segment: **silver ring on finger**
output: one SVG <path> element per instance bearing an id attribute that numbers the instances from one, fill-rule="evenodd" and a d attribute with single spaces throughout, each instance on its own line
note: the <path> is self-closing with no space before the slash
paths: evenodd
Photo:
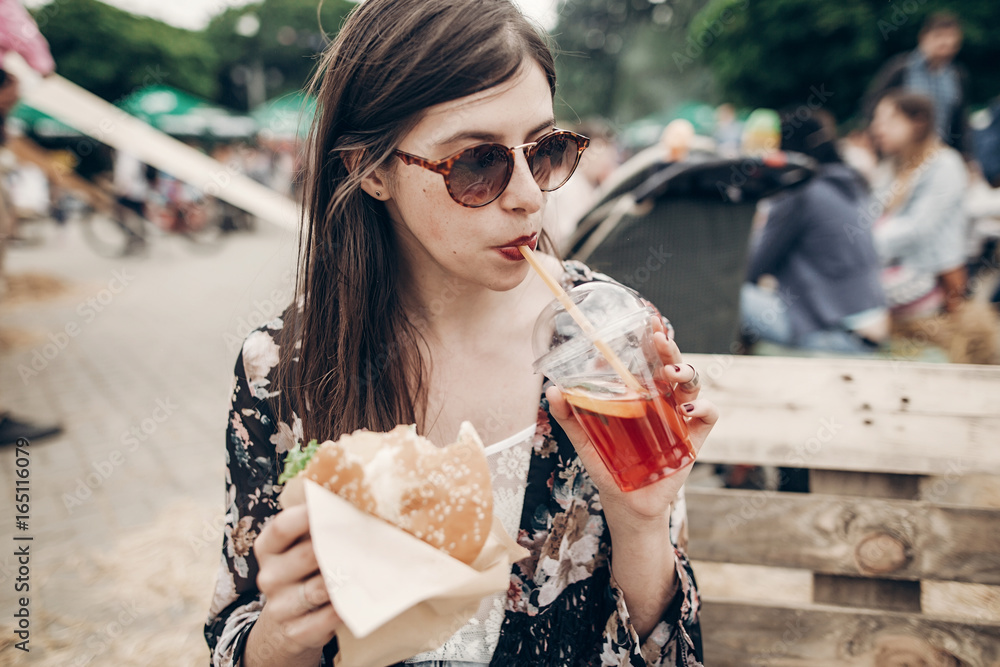
<path id="1" fill-rule="evenodd" d="M 691 380 L 678 385 L 678 388 L 685 393 L 692 393 L 700 387 L 700 376 L 696 368 L 690 364 L 686 364 L 691 368 L 694 374 Z"/>
<path id="2" fill-rule="evenodd" d="M 302 606 L 305 609 L 306 613 L 312 612 L 321 606 L 309 602 L 306 595 L 306 583 L 304 582 L 298 587 L 299 595 L 299 599 Z"/>

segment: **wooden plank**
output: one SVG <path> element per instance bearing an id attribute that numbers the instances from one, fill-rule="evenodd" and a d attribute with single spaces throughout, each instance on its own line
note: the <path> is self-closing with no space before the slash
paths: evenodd
<path id="1" fill-rule="evenodd" d="M 813 573 L 806 570 L 692 560 L 692 565 L 698 585 L 699 594 L 706 598 L 737 598 L 747 600 L 758 600 L 774 603 L 808 603 L 812 601 Z"/>
<path id="2" fill-rule="evenodd" d="M 874 609 L 920 613 L 921 609 L 921 582 L 878 578 L 863 578 L 814 573 L 813 602 L 851 607 L 865 607 Z M 815 493 L 914 500 L 919 494 L 919 476 L 821 470 L 810 470 L 810 491 Z M 896 556 L 887 559 L 877 552 L 875 563 L 865 562 L 863 556 L 858 565 L 869 571 L 883 572 L 887 567 L 895 568 L 905 557 L 905 553 L 901 552 Z M 890 537 L 886 537 L 874 542 L 878 549 Z M 855 560 L 859 560 L 859 553 L 856 549 Z"/>
<path id="3" fill-rule="evenodd" d="M 953 470 L 959 475 L 974 471 L 1000 475 L 1000 448 L 995 438 L 1000 431 L 1000 418 L 982 418 L 974 419 L 920 416 L 889 417 L 863 425 L 870 418 L 847 414 L 842 408 L 831 407 L 823 417 L 799 407 L 788 408 L 762 405 L 753 408 L 727 405 L 724 400 L 706 392 L 718 405 L 722 416 L 698 458 L 702 462 L 845 470 L 928 475 Z"/>
<path id="4" fill-rule="evenodd" d="M 753 405 L 769 402 L 824 405 L 830 393 L 869 407 L 871 412 L 882 413 L 897 411 L 906 413 L 975 416 L 1000 414 L 996 401 L 1000 394 L 1000 367 L 950 364 L 934 364 L 903 361 L 829 358 L 803 358 L 689 354 L 684 359 L 698 368 L 703 382 L 727 394 L 730 387 L 753 390 L 734 393 L 732 402 Z"/>
<path id="5" fill-rule="evenodd" d="M 938 505 L 926 502 L 843 497 L 823 495 L 691 488 L 686 490 L 690 531 L 689 554 L 699 560 L 808 569 L 819 573 L 894 579 L 960 581 L 993 585 L 1000 584 L 1000 514 L 999 510 Z"/>
<path id="6" fill-rule="evenodd" d="M 963 476 L 951 475 L 942 475 L 922 477 L 920 483 L 920 499 L 933 502 L 981 507 L 1000 508 L 1000 480 L 996 476 L 972 474 Z"/>
<path id="7" fill-rule="evenodd" d="M 899 612 L 879 612 L 861 608 L 847 609 L 822 605 L 770 605 L 723 599 L 707 599 L 702 602 L 701 619 L 705 651 L 705 664 L 714 667 L 742 667 L 762 665 L 789 667 L 871 667 L 875 665 L 907 665 L 911 667 L 958 667 L 968 665 L 979 667 L 1000 667 L 1000 623 L 964 623 Z"/>
<path id="8" fill-rule="evenodd" d="M 854 608 L 859 607 L 892 611 L 902 611 L 918 613 L 921 611 L 921 581 L 915 581 L 858 578 L 839 575 L 813 574 L 813 602 Z"/>
<path id="9" fill-rule="evenodd" d="M 1000 622 L 1000 587 L 954 582 L 940 582 L 924 581 L 922 585 L 922 594 L 921 605 L 923 613 L 930 616 L 972 619 L 980 621 Z"/>
<path id="10" fill-rule="evenodd" d="M 689 361 L 701 370 L 706 395 L 719 405 L 722 416 L 700 456 L 701 461 L 908 474 L 962 475 L 972 473 L 1000 475 L 1000 367 L 830 359 L 765 358 L 701 355 L 688 355 Z"/>
<path id="11" fill-rule="evenodd" d="M 919 613 L 921 609 L 921 582 L 878 578 L 862 578 L 818 573 L 814 573 L 813 602 L 843 606 Z M 919 476 L 820 470 L 809 470 L 810 492 L 824 494 L 912 500 L 919 496 Z M 905 551 L 900 551 L 893 557 L 886 558 L 882 553 L 875 553 L 875 562 L 865 562 L 863 553 L 859 567 L 863 564 L 868 571 L 884 571 L 888 565 L 894 568 L 905 559 Z M 887 536 L 873 543 L 878 550 L 891 538 Z M 855 558 L 857 562 L 859 553 L 856 549 Z"/>
<path id="12" fill-rule="evenodd" d="M 796 603 L 807 604 L 813 601 L 813 572 L 806 570 L 692 560 L 700 594 L 705 598 L 725 598 L 774 603 Z M 921 581 L 921 609 L 925 616 L 979 622 L 986 621 L 1000 623 L 1000 586 L 989 586 L 956 582 Z"/>
<path id="13" fill-rule="evenodd" d="M 865 473 L 815 469 L 809 471 L 809 491 L 813 493 L 914 500 L 920 498 L 920 484 L 921 476 L 877 473 Z"/>

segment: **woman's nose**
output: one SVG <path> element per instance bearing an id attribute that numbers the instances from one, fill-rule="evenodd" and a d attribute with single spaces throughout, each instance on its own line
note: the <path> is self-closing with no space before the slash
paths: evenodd
<path id="1" fill-rule="evenodd" d="M 539 211 L 544 203 L 544 194 L 533 176 L 523 149 L 519 149 L 515 151 L 514 164 L 514 169 L 507 187 L 500 198 L 502 206 L 510 210 L 531 214 Z"/>

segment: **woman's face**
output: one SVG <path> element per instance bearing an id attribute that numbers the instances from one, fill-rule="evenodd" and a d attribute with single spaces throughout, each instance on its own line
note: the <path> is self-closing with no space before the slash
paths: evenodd
<path id="1" fill-rule="evenodd" d="M 493 290 L 507 290 L 519 285 L 528 273 L 528 265 L 512 247 L 515 242 L 530 238 L 533 247 L 541 228 L 545 196 L 532 177 L 522 150 L 517 150 L 509 185 L 495 201 L 479 208 L 467 208 L 452 200 L 441 175 L 417 165 L 406 165 L 396 158 L 391 176 L 382 183 L 388 191 L 387 207 L 399 234 L 401 248 L 412 271 L 425 275 L 433 271 L 446 278 L 476 283 Z M 553 103 L 547 79 L 540 66 L 528 60 L 512 79 L 491 89 L 429 108 L 416 126 L 404 138 L 397 149 L 429 160 L 439 160 L 478 144 L 491 142 L 510 147 L 532 142 L 554 129 Z"/>
<path id="2" fill-rule="evenodd" d="M 914 143 L 915 127 L 911 120 L 899 111 L 895 104 L 888 100 L 884 100 L 877 105 L 871 125 L 871 134 L 877 148 L 886 156 L 898 156 Z"/>

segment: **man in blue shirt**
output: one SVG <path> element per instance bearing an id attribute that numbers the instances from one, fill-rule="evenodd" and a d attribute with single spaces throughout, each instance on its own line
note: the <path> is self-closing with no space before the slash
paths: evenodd
<path id="1" fill-rule="evenodd" d="M 888 61 L 875 76 L 865 97 L 864 109 L 869 120 L 877 103 L 889 90 L 900 88 L 927 95 L 933 101 L 936 128 L 943 141 L 964 154 L 968 154 L 965 108 L 966 72 L 954 60 L 962 45 L 963 34 L 960 22 L 956 16 L 945 11 L 928 15 L 919 34 L 918 47 L 914 51 L 898 55 Z"/>

